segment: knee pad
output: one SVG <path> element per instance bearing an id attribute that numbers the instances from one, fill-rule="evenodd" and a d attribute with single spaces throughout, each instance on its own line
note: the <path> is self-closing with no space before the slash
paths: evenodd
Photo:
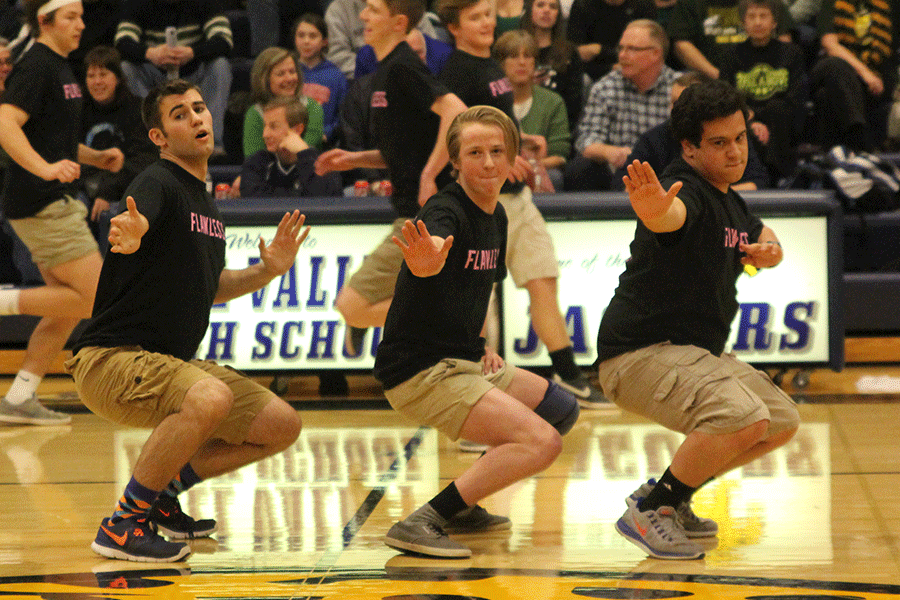
<path id="1" fill-rule="evenodd" d="M 562 436 L 568 433 L 576 423 L 580 413 L 579 405 L 574 395 L 564 390 L 556 383 L 551 381 L 543 399 L 535 409 L 535 413 L 557 429 Z"/>

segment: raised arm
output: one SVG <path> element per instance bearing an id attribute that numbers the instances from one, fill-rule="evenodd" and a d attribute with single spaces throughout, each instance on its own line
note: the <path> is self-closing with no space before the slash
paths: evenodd
<path id="1" fill-rule="evenodd" d="M 438 274 L 442 270 L 453 242 L 453 236 L 449 235 L 446 239 L 430 235 L 424 222 L 420 220 L 415 224 L 410 220 L 406 220 L 402 232 L 405 242 L 393 235 L 392 241 L 401 249 L 408 267 L 413 274 L 418 277 L 428 277 Z"/>
<path id="2" fill-rule="evenodd" d="M 305 217 L 296 210 L 292 213 L 286 213 L 279 224 L 274 237 L 268 245 L 260 237 L 259 246 L 261 261 L 244 269 L 236 270 L 225 269 L 220 276 L 218 291 L 215 299 L 215 303 L 221 303 L 257 290 L 268 284 L 273 279 L 286 273 L 294 263 L 298 251 L 309 232 L 309 227 L 303 228 Z"/>
<path id="3" fill-rule="evenodd" d="M 423 170 L 420 178 L 419 199 L 419 204 L 424 205 L 428 198 L 435 194 L 437 190 L 435 179 L 450 159 L 446 144 L 446 135 L 452 120 L 468 107 L 453 93 L 449 93 L 437 98 L 431 107 L 432 111 L 440 117 L 440 124 L 436 142 L 433 150 Z"/>
<path id="4" fill-rule="evenodd" d="M 623 182 L 630 201 L 638 217 L 648 229 L 656 233 L 662 233 L 676 231 L 684 225 L 686 218 L 686 206 L 676 195 L 683 185 L 680 181 L 675 183 L 667 191 L 663 189 L 652 167 L 647 162 L 641 163 L 636 160 L 627 167 L 628 175 L 623 177 Z"/>

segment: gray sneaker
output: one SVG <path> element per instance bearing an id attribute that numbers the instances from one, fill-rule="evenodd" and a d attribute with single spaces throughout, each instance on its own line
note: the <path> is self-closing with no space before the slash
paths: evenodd
<path id="1" fill-rule="evenodd" d="M 719 529 L 718 525 L 714 520 L 697 516 L 693 511 L 689 502 L 683 502 L 676 508 L 676 521 L 688 538 L 700 538 L 713 537 L 717 536 Z"/>
<path id="2" fill-rule="evenodd" d="M 676 511 L 676 521 L 688 538 L 696 538 L 715 537 L 718 533 L 718 525 L 714 520 L 697 516 L 693 511 L 689 502 L 683 502 L 678 507 Z M 655 479 L 651 478 L 647 482 L 643 484 L 628 497 L 636 503 L 639 503 L 642 499 L 647 497 L 657 483 Z"/>
<path id="3" fill-rule="evenodd" d="M 8 402 L 5 397 L 0 400 L 0 422 L 15 424 L 42 425 L 64 425 L 71 422 L 71 416 L 66 414 L 47 409 L 38 400 L 35 393 L 30 398 L 20 405 L 15 405 Z"/>
<path id="4" fill-rule="evenodd" d="M 606 398 L 598 389 L 591 385 L 587 378 L 581 374 L 575 379 L 564 379 L 555 372 L 552 376 L 552 380 L 565 390 L 573 394 L 576 398 L 582 408 L 596 410 L 619 410 L 617 406 Z"/>
<path id="5" fill-rule="evenodd" d="M 511 527 L 511 520 L 505 516 L 495 515 L 490 513 L 479 505 L 474 505 L 458 513 L 446 522 L 442 529 L 449 533 L 477 533 L 494 531 L 509 530 Z"/>
<path id="6" fill-rule="evenodd" d="M 635 501 L 630 497 L 625 500 L 628 507 L 623 515 L 616 523 L 616 529 L 623 537 L 643 550 L 652 557 L 662 559 L 673 559 L 688 560 L 704 557 L 704 549 L 688 539 L 683 530 L 677 525 L 675 509 L 666 505 L 656 510 L 640 511 Z"/>
<path id="7" fill-rule="evenodd" d="M 457 543 L 450 539 L 442 527 L 446 522 L 429 504 L 425 504 L 403 520 L 393 525 L 385 537 L 384 541 L 388 546 L 403 551 L 417 553 L 423 555 L 442 558 L 467 558 L 471 556 L 471 550 L 467 547 Z"/>

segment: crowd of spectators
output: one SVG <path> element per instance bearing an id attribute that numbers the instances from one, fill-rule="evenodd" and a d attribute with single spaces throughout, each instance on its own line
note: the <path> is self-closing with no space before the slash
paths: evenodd
<path id="1" fill-rule="evenodd" d="M 848 3 L 837 0 L 495 0 L 492 5 L 493 39 L 492 55 L 516 95 L 515 114 L 523 132 L 544 139 L 542 144 L 526 146 L 532 165 L 538 166 L 542 191 L 617 190 L 622 166 L 641 136 L 666 121 L 673 82 L 679 74 L 692 72 L 728 81 L 746 96 L 753 111 L 750 129 L 754 149 L 764 168 L 756 187 L 775 187 L 790 181 L 799 156 L 841 144 L 858 151 L 892 150 L 896 141 L 889 136 L 888 117 L 896 94 L 900 32 L 900 4 L 881 0 Z M 158 80 L 179 75 L 200 84 L 214 119 L 214 162 L 239 166 L 264 148 L 262 107 L 277 97 L 295 97 L 307 109 L 302 138 L 311 151 L 339 148 L 355 150 L 375 147 L 367 111 L 371 86 L 366 76 L 378 66 L 373 50 L 363 42 L 362 0 L 83 0 L 85 26 L 78 48 L 68 57 L 75 74 L 87 84 L 87 54 L 97 46 L 117 50 L 115 78 L 139 101 Z M 454 47 L 454 37 L 431 5 L 406 41 L 439 78 Z M 0 80 L 31 45 L 33 36 L 20 20 L 20 1 L 3 0 L 0 6 Z M 342 187 L 348 191 L 357 178 L 383 180 L 384 171 L 351 170 L 343 174 Z M 232 197 L 242 193 L 239 179 L 233 181 Z M 237 116 L 226 124 L 228 110 Z M 96 102 L 85 105 L 96 113 Z"/>
<path id="2" fill-rule="evenodd" d="M 436 78 L 467 103 L 498 105 L 516 121 L 523 137 L 521 162 L 531 171 L 522 182 L 535 193 L 621 189 L 624 164 L 647 159 L 658 171 L 680 154 L 668 119 L 674 97 L 703 78 L 723 79 L 743 93 L 752 111 L 748 126 L 751 145 L 747 171 L 736 189 L 764 189 L 792 184 L 799 158 L 842 145 L 853 151 L 894 150 L 900 131 L 898 72 L 900 44 L 900 2 L 885 0 L 580 0 L 428 0 L 424 14 L 403 42 Z M 100 249 L 106 245 L 101 216 L 156 153 L 139 116 L 140 101 L 159 81 L 181 77 L 197 83 L 213 117 L 214 150 L 211 162 L 231 167 L 229 196 L 332 196 L 351 193 L 358 179 L 379 183 L 392 178 L 389 170 L 362 165 L 322 176 L 314 168 L 321 154 L 336 149 L 356 154 L 378 148 L 383 131 L 375 124 L 377 52 L 365 42 L 364 0 L 82 0 L 84 29 L 67 59 L 83 93 L 79 143 L 93 151 L 121 150 L 124 165 L 114 170 L 83 168 L 77 185 Z M 22 21 L 23 0 L 0 0 L 0 94 L 7 77 L 33 48 L 38 33 Z M 40 282 L 36 267 L 29 281 L 20 261 L 0 260 L 0 276 L 8 283 Z M 26 252 L 4 221 L 0 252 L 5 257 Z M 394 195 L 402 194 L 404 177 L 418 179 L 421 174 L 395 172 Z M 0 179 L 6 172 L 10 158 L 0 149 Z M 407 140 L 413 131 L 396 131 L 397 140 Z M 473 19 L 458 20 L 463 7 Z M 893 104 L 895 127 L 887 126 Z"/>

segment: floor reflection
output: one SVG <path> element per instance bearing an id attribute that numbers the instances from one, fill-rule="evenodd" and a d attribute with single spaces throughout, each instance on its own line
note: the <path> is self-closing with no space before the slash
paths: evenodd
<path id="1" fill-rule="evenodd" d="M 434 430 L 401 427 L 348 427 L 306 428 L 292 449 L 223 477 L 204 482 L 190 491 L 182 502 L 187 512 L 220 522 L 215 545 L 206 552 L 244 554 L 342 551 L 349 543 L 347 524 L 362 526 L 360 512 L 376 513 L 375 522 L 388 526 L 430 498 L 468 464 Z M 604 548 L 632 555 L 636 552 L 615 533 L 611 524 L 624 512 L 624 498 L 650 477 L 658 477 L 670 462 L 683 437 L 655 424 L 612 424 L 592 421 L 566 440 L 565 453 L 545 474 L 519 483 L 487 500 L 490 509 L 509 515 L 515 526 L 500 539 L 487 540 L 492 554 L 515 553 L 536 547 L 559 548 L 575 555 Z M 831 500 L 829 424 L 804 422 L 793 442 L 705 486 L 695 496 L 695 512 L 717 520 L 722 531 L 707 557 L 708 564 L 728 563 L 781 555 L 778 560 L 831 561 Z M 146 432 L 120 431 L 115 434 L 116 476 L 119 487 L 125 487 Z M 407 460 L 404 451 L 412 439 L 416 447 Z M 797 528 L 811 532 L 795 540 Z M 381 492 L 372 504 L 372 490 Z"/>

